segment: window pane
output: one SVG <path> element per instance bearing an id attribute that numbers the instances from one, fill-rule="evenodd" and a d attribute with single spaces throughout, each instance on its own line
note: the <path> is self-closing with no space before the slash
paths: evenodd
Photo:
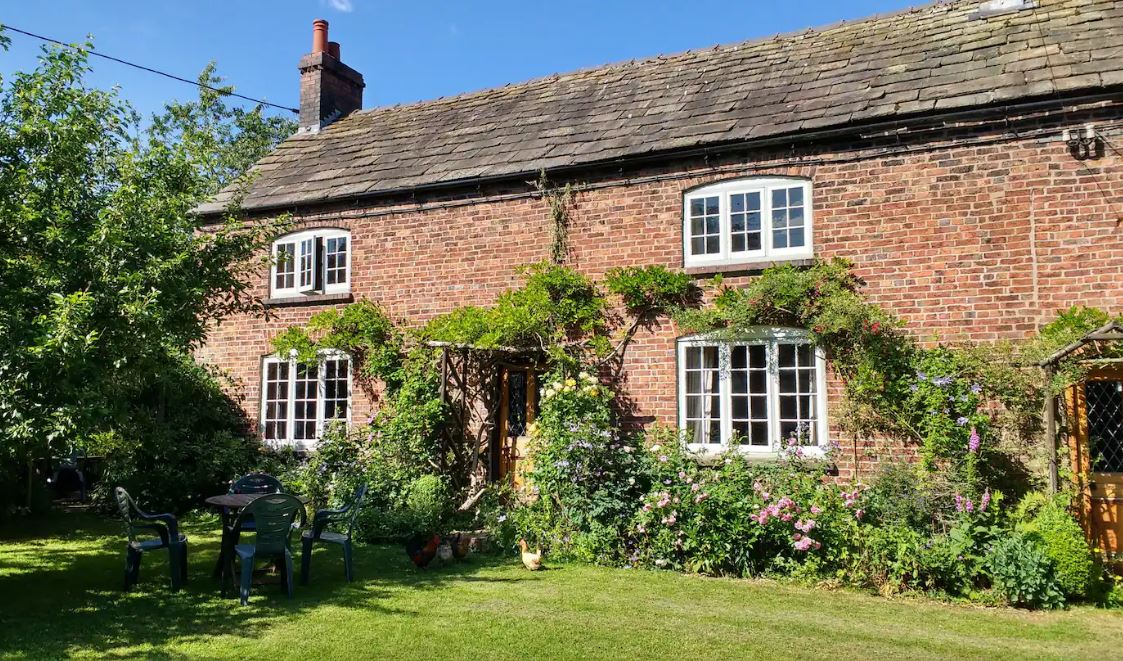
<path id="1" fill-rule="evenodd" d="M 345 359 L 330 359 L 324 361 L 324 387 L 325 391 L 324 404 L 324 420 L 340 419 L 344 421 L 347 417 L 349 390 L 349 362 Z"/>
<path id="2" fill-rule="evenodd" d="M 720 199 L 717 195 L 708 197 L 695 199 L 690 201 L 691 254 L 716 254 L 720 252 L 720 227 L 719 204 Z"/>
<path id="3" fill-rule="evenodd" d="M 806 245 L 806 234 L 805 230 L 803 188 L 800 186 L 783 189 L 772 190 L 773 209 L 772 213 L 773 235 L 773 245 L 776 249 L 799 247 Z"/>
<path id="4" fill-rule="evenodd" d="M 718 347 L 714 346 L 686 347 L 685 352 L 685 376 L 683 385 L 686 393 L 685 401 L 686 407 L 685 414 L 690 443 L 720 443 L 720 434 L 721 406 L 719 393 L 720 377 L 718 366 Z"/>
<path id="5" fill-rule="evenodd" d="M 325 244 L 325 283 L 329 285 L 343 284 L 347 282 L 346 256 L 347 252 L 347 237 L 342 237 L 328 238 Z"/>
<path id="6" fill-rule="evenodd" d="M 276 250 L 276 263 L 274 267 L 275 271 L 274 288 L 280 289 L 285 288 L 293 288 L 296 270 L 295 249 L 295 244 L 290 242 L 278 244 Z"/>
<path id="7" fill-rule="evenodd" d="M 265 371 L 266 377 L 263 427 L 265 441 L 288 441 L 287 425 L 289 406 L 289 371 L 287 362 L 271 361 L 265 364 Z"/>
<path id="8" fill-rule="evenodd" d="M 298 364 L 295 371 L 295 398 L 293 403 L 294 411 L 294 440 L 313 440 L 316 436 L 318 377 L 318 364 Z"/>
<path id="9" fill-rule="evenodd" d="M 786 445 L 792 437 L 800 444 L 805 445 L 816 444 L 817 413 L 815 403 L 817 385 L 814 349 L 807 343 L 778 343 L 778 392 L 781 442 Z"/>
<path id="10" fill-rule="evenodd" d="M 315 240 L 310 238 L 302 241 L 300 245 L 300 267 L 299 278 L 301 287 L 313 286 L 314 281 L 313 276 L 315 256 Z"/>

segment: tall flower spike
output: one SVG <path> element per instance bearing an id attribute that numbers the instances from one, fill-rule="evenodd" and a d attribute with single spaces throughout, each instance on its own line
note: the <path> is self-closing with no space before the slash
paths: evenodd
<path id="1" fill-rule="evenodd" d="M 978 452 L 980 445 L 980 437 L 975 428 L 973 427 L 969 438 L 968 447 L 969 452 L 973 453 Z"/>

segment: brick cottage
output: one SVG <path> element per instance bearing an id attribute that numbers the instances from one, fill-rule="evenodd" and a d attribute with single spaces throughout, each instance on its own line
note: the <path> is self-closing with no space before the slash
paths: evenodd
<path id="1" fill-rule="evenodd" d="M 552 182 L 575 184 L 566 263 L 596 279 L 612 267 L 656 264 L 685 270 L 701 281 L 722 273 L 727 284 L 744 284 L 767 265 L 841 256 L 853 261 L 871 299 L 906 320 L 910 329 L 924 339 L 988 341 L 1025 338 L 1067 306 L 1085 304 L 1119 312 L 1123 307 L 1123 6 L 1115 0 L 963 0 L 744 43 L 595 68 L 432 101 L 362 111 L 363 76 L 340 61 L 339 45 L 327 41 L 327 22 L 316 21 L 312 53 L 301 60 L 300 130 L 257 164 L 252 188 L 239 203 L 248 219 L 292 213 L 296 230 L 273 244 L 274 266 L 255 282 L 268 314 L 230 318 L 212 331 L 200 357 L 223 368 L 239 383 L 247 412 L 268 442 L 311 447 L 325 419 L 365 420 L 374 405 L 361 389 L 352 389 L 347 356 L 325 356 L 319 366 L 302 367 L 271 353 L 270 338 L 325 308 L 365 299 L 377 301 L 396 319 L 415 325 L 465 304 L 486 305 L 521 283 L 515 267 L 550 258 L 552 222 L 548 205 L 531 183 L 543 169 Z M 685 337 L 669 322 L 639 335 L 625 357 L 626 390 L 636 402 L 638 421 L 681 425 L 700 449 L 719 449 L 737 432 L 751 440 L 742 450 L 768 457 L 792 428 L 806 430 L 814 444 L 840 441 L 840 475 L 867 477 L 878 461 L 901 451 L 880 441 L 845 438 L 831 424 L 840 388 L 798 329 L 761 329 L 737 343 Z M 533 407 L 532 376 L 520 375 L 516 406 Z M 217 219 L 233 195 L 226 193 L 199 211 Z"/>

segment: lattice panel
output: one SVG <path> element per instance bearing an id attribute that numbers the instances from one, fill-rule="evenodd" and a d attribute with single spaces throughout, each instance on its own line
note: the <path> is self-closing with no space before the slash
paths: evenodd
<path id="1" fill-rule="evenodd" d="M 1123 472 L 1123 381 L 1086 381 L 1085 390 L 1089 435 L 1089 449 L 1093 470 L 1100 472 Z"/>

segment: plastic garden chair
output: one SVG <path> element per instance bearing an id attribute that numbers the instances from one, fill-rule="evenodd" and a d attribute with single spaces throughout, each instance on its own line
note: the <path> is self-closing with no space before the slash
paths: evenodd
<path id="1" fill-rule="evenodd" d="M 283 561 L 284 583 L 289 597 L 293 597 L 293 559 L 290 539 L 296 517 L 300 516 L 300 523 L 304 523 L 304 505 L 296 497 L 286 494 L 269 494 L 256 499 L 242 510 L 235 524 L 235 532 L 239 531 L 246 520 L 252 518 L 256 527 L 255 541 L 251 544 L 235 544 L 234 551 L 241 564 L 240 577 L 240 595 L 242 604 L 247 605 L 252 582 L 255 560 L 259 558 L 276 558 Z"/>
<path id="2" fill-rule="evenodd" d="M 267 474 L 261 473 L 255 473 L 244 476 L 235 481 L 230 490 L 230 493 L 241 494 L 259 494 L 282 493 L 284 488 L 281 483 L 277 478 Z"/>
<path id="3" fill-rule="evenodd" d="M 345 576 L 348 582 L 353 581 L 352 536 L 355 521 L 367 492 L 367 485 L 363 484 L 357 490 L 352 500 L 342 508 L 318 510 L 314 516 L 311 530 L 305 531 L 302 535 L 302 549 L 301 582 L 305 586 L 308 582 L 313 545 L 318 541 L 342 546 Z M 346 532 L 330 531 L 327 526 L 346 524 Z"/>
<path id="4" fill-rule="evenodd" d="M 244 476 L 233 483 L 230 489 L 230 493 L 237 494 L 278 494 L 283 493 L 283 486 L 278 479 L 270 475 L 262 473 L 255 473 Z M 244 521 L 241 530 L 254 531 L 254 523 L 252 518 Z"/>
<path id="5" fill-rule="evenodd" d="M 115 494 L 119 512 L 125 523 L 128 537 L 124 588 L 127 592 L 139 579 L 140 563 L 144 552 L 167 548 L 169 552 L 169 563 L 172 590 L 178 590 L 187 577 L 187 537 L 179 532 L 177 519 L 172 513 L 150 514 L 140 510 L 125 489 L 116 487 Z M 138 539 L 138 531 L 152 531 L 159 535 L 157 539 Z"/>

